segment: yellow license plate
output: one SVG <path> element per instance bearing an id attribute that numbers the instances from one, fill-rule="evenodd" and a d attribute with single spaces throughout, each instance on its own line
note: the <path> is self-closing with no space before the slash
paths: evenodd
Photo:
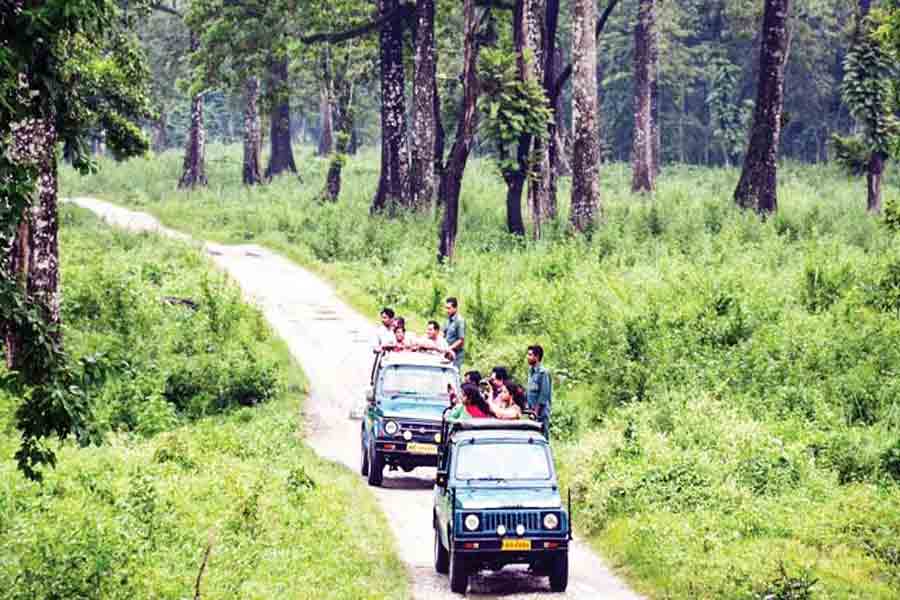
<path id="1" fill-rule="evenodd" d="M 414 443 L 408 443 L 406 448 L 408 452 L 416 454 L 422 454 L 437 455 L 437 446 L 429 444 Z"/>
<path id="2" fill-rule="evenodd" d="M 524 551 L 531 550 L 531 540 L 525 539 L 503 539 L 502 541 L 501 550 L 506 551 Z"/>

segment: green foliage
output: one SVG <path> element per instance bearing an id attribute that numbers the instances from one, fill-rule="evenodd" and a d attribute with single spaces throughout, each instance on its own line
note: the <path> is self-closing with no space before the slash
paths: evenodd
<path id="1" fill-rule="evenodd" d="M 865 174 L 868 169 L 870 151 L 862 137 L 857 135 L 847 136 L 842 136 L 838 134 L 832 134 L 830 141 L 834 156 L 834 160 L 849 174 L 853 176 L 860 176 Z"/>
<path id="2" fill-rule="evenodd" d="M 274 341 L 257 310 L 241 305 L 236 290 L 221 279 L 198 250 L 157 237 L 113 232 L 82 211 L 69 208 L 62 211 L 62 241 L 65 339 L 72 357 L 78 357 L 80 383 L 93 410 L 86 425 L 102 433 L 103 445 L 81 448 L 68 439 L 54 449 L 60 460 L 39 485 L 24 478 L 10 458 L 19 436 L 12 413 L 25 403 L 0 366 L 0 543 L 0 584 L 4 598 L 170 599 L 193 598 L 199 563 L 208 545 L 212 555 L 201 581 L 202 597 L 380 599 L 408 597 L 405 571 L 384 533 L 387 525 L 365 483 L 348 470 L 318 458 L 303 442 L 299 426 L 303 384 L 285 346 Z M 289 379 L 292 392 L 267 384 L 271 399 L 254 407 L 236 407 L 202 419 L 178 410 L 160 395 L 167 372 L 201 354 L 237 352 L 218 366 L 210 360 L 219 387 L 240 385 L 246 370 L 262 364 L 279 381 Z M 173 408 L 164 423 L 154 411 Z M 194 299 L 196 308 L 173 299 Z"/>
<path id="3" fill-rule="evenodd" d="M 497 145 L 500 150 L 499 167 L 502 173 L 512 172 L 520 168 L 517 160 L 509 157 L 508 147 L 518 144 L 521 137 L 528 136 L 538 140 L 546 138 L 548 124 L 554 116 L 548 104 L 541 84 L 533 78 L 521 80 L 518 75 L 516 54 L 510 50 L 501 48 L 485 48 L 480 51 L 478 68 L 481 97 L 478 105 L 482 115 L 480 126 L 482 136 Z M 533 60 L 527 55 L 524 60 Z"/>
<path id="4" fill-rule="evenodd" d="M 248 235 L 331 278 L 338 290 L 373 316 L 388 301 L 416 333 L 441 305 L 432 299 L 455 295 L 473 333 L 467 341 L 467 365 L 485 371 L 495 364 L 509 365 L 520 381 L 525 373 L 524 349 L 535 342 L 543 345 L 554 383 L 553 434 L 564 489 L 572 488 L 578 530 L 585 532 L 614 563 L 624 565 L 640 587 L 673 598 L 749 598 L 778 584 L 782 562 L 790 579 L 816 579 L 814 595 L 895 599 L 900 582 L 895 561 L 900 488 L 895 482 L 893 452 L 900 426 L 896 365 L 900 363 L 900 324 L 892 303 L 892 265 L 900 254 L 898 237 L 857 208 L 854 185 L 834 166 L 807 167 L 788 162 L 779 169 L 781 215 L 762 223 L 734 208 L 730 197 L 737 174 L 733 170 L 670 166 L 651 205 L 631 195 L 629 165 L 615 163 L 604 166 L 604 224 L 591 240 L 571 239 L 551 222 L 542 242 L 512 241 L 504 234 L 503 189 L 491 160 L 474 160 L 464 179 L 456 263 L 450 268 L 434 265 L 435 224 L 430 215 L 410 215 L 396 221 L 369 218 L 368 208 L 377 180 L 377 151 L 350 158 L 346 166 L 347 195 L 338 206 L 317 201 L 328 165 L 305 148 L 301 153 L 308 166 L 304 186 L 277 181 L 266 189 L 244 190 L 222 160 L 211 161 L 211 174 L 228 183 L 218 191 L 178 194 L 167 183 L 181 166 L 176 152 L 81 178 L 66 170 L 65 181 L 72 193 L 101 193 L 147 211 L 199 238 L 238 241 Z M 236 159 L 241 149 L 212 146 L 211 157 Z M 888 170 L 885 188 L 897 186 L 896 172 Z"/>
<path id="5" fill-rule="evenodd" d="M 848 50 L 844 64 L 845 75 L 841 87 L 843 98 L 854 118 L 861 124 L 866 145 L 869 151 L 890 155 L 896 150 L 897 138 L 900 134 L 900 121 L 897 117 L 897 99 L 893 89 L 897 71 L 896 56 L 885 47 L 872 32 L 872 23 L 867 18 L 858 24 L 853 43 Z"/>

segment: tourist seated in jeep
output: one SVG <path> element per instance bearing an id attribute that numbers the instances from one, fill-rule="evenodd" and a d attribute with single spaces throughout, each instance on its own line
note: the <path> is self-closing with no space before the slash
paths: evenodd
<path id="1" fill-rule="evenodd" d="M 513 420 L 522 418 L 522 411 L 521 406 L 516 403 L 514 399 L 513 393 L 510 388 L 514 389 L 517 384 L 511 379 L 501 383 L 497 395 L 491 403 L 491 408 L 492 412 L 496 418 L 506 420 Z"/>
<path id="2" fill-rule="evenodd" d="M 551 591 L 560 592 L 566 590 L 568 579 L 568 548 L 571 537 L 570 512 L 563 508 L 550 447 L 542 433 L 540 424 L 529 420 L 503 421 L 492 419 L 470 419 L 443 423 L 436 482 L 433 492 L 434 564 L 438 573 L 450 573 L 450 589 L 458 594 L 467 592 L 469 576 L 486 569 L 497 571 L 510 564 L 527 564 L 536 575 L 548 575 Z"/>
<path id="3" fill-rule="evenodd" d="M 455 353 L 451 350 L 444 337 L 440 333 L 440 325 L 434 320 L 428 322 L 426 329 L 425 336 L 418 339 L 418 348 L 425 350 L 431 350 L 443 353 L 445 357 L 452 361 L 455 359 Z"/>
<path id="4" fill-rule="evenodd" d="M 447 415 L 447 420 L 454 421 L 476 418 L 488 418 L 493 416 L 490 408 L 485 400 L 482 396 L 477 386 L 467 383 L 462 385 L 462 403 L 453 408 Z"/>

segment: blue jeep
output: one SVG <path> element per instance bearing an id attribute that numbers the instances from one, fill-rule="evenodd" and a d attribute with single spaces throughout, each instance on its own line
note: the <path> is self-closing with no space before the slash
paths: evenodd
<path id="1" fill-rule="evenodd" d="M 424 352 L 380 352 L 373 364 L 370 387 L 367 391 L 367 406 L 361 429 L 361 474 L 367 477 L 369 485 L 378 486 L 382 484 L 384 467 L 408 471 L 421 466 L 436 466 L 441 432 L 442 415 L 449 402 L 448 388 L 459 389 L 459 375 L 457 369 L 439 354 Z"/>
<path id="2" fill-rule="evenodd" d="M 491 419 L 472 419 L 453 423 L 445 423 L 433 496 L 434 564 L 437 573 L 449 573 L 451 591 L 465 594 L 470 575 L 484 569 L 498 570 L 509 564 L 527 564 L 535 574 L 548 575 L 551 591 L 565 591 L 568 581 L 568 549 L 571 536 L 569 512 L 563 508 L 555 473 L 550 446 L 542 434 L 540 424 L 533 421 L 503 421 Z"/>

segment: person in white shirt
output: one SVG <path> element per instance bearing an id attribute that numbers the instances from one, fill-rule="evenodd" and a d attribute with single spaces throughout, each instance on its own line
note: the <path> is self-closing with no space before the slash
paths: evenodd
<path id="1" fill-rule="evenodd" d="M 425 337 L 417 341 L 420 348 L 439 351 L 445 355 L 449 360 L 454 360 L 456 354 L 450 348 L 444 337 L 440 335 L 440 325 L 434 320 L 428 322 Z"/>
<path id="2" fill-rule="evenodd" d="M 393 346 L 396 341 L 393 331 L 394 327 L 394 313 L 393 309 L 385 307 L 380 313 L 381 319 L 381 325 L 377 328 L 373 345 L 373 353 L 381 352 L 383 348 Z"/>

